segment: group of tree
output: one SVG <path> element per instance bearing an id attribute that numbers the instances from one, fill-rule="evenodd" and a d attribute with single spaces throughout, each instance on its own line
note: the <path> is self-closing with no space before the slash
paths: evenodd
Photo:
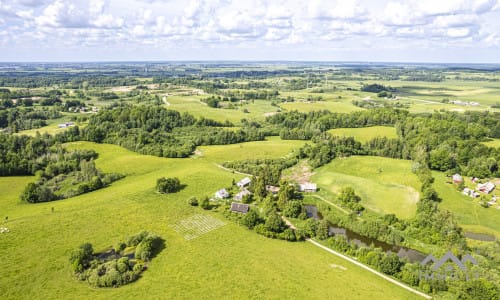
<path id="1" fill-rule="evenodd" d="M 89 243 L 84 243 L 77 249 L 71 252 L 70 259 L 70 265 L 77 279 L 83 281 L 87 281 L 92 287 L 117 287 L 128 284 L 138 279 L 140 275 L 145 269 L 145 263 L 149 261 L 164 248 L 164 241 L 158 235 L 144 231 L 136 235 L 130 237 L 126 243 L 122 242 L 118 243 L 116 247 L 104 253 L 94 253 L 93 246 Z M 130 259 L 128 252 L 133 252 L 133 259 Z M 127 254 L 123 252 L 127 249 Z"/>
<path id="2" fill-rule="evenodd" d="M 229 124 L 203 118 L 197 119 L 187 113 L 180 114 L 176 111 L 154 106 L 120 106 L 110 110 L 105 110 L 90 119 L 88 126 L 83 130 L 79 138 L 95 142 L 116 144 L 140 153 L 166 157 L 186 157 L 192 154 L 196 146 L 201 145 L 228 144 L 250 141 L 263 140 L 264 136 L 260 131 L 250 128 L 245 128 L 233 131 L 223 129 Z"/>
<path id="3" fill-rule="evenodd" d="M 54 153 L 51 158 L 47 163 L 44 169 L 38 170 L 36 174 L 38 178 L 35 182 L 28 183 L 21 195 L 21 199 L 29 203 L 34 203 L 45 202 L 68 198 L 100 189 L 123 177 L 122 175 L 114 173 L 104 174 L 97 169 L 93 160 L 98 155 L 93 151 L 87 150 L 67 152 L 63 149 L 59 149 L 59 153 Z M 67 189 L 64 193 L 59 191 L 62 187 L 68 185 L 75 187 Z"/>

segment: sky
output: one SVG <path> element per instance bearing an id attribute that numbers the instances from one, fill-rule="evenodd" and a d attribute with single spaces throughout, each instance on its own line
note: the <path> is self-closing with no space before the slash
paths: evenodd
<path id="1" fill-rule="evenodd" d="M 411 0 L 405 1 L 383 0 L 360 1 L 338 0 L 276 0 L 264 1 L 242 0 L 109 0 L 72 1 L 64 0 L 0 0 L 0 61 L 171 61 L 194 60 L 244 60 L 339 61 L 477 63 L 500 63 L 500 0 Z"/>

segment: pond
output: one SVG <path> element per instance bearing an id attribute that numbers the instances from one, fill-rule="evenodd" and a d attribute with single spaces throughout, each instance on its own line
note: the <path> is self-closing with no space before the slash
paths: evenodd
<path id="1" fill-rule="evenodd" d="M 345 237 L 350 242 L 352 242 L 358 246 L 363 247 L 367 247 L 372 244 L 376 247 L 381 248 L 383 251 L 388 252 L 396 253 L 400 258 L 407 258 L 411 262 L 419 262 L 423 260 L 427 255 L 423 253 L 416 250 L 400 246 L 394 245 L 389 244 L 381 241 L 358 234 L 348 229 L 336 226 L 329 226 L 329 235 L 331 236 L 340 235 Z M 322 216 L 315 205 L 305 205 L 307 216 L 318 220 L 322 219 Z"/>

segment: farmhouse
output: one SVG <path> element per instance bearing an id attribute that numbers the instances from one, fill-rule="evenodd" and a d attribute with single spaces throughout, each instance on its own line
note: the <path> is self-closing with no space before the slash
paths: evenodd
<path id="1" fill-rule="evenodd" d="M 476 188 L 479 191 L 488 194 L 495 188 L 495 184 L 492 183 L 492 182 L 488 182 L 483 184 L 478 184 Z"/>
<path id="2" fill-rule="evenodd" d="M 314 183 L 304 183 L 299 185 L 299 191 L 304 192 L 316 192 L 317 190 L 317 185 Z"/>
<path id="3" fill-rule="evenodd" d="M 220 190 L 215 193 L 215 198 L 220 199 L 224 199 L 229 197 L 230 196 L 228 192 L 227 192 L 225 188 L 224 188 Z"/>
<path id="4" fill-rule="evenodd" d="M 245 214 L 249 211 L 249 206 L 248 204 L 244 204 L 233 202 L 231 204 L 231 209 L 230 207 L 231 212 L 237 212 Z"/>
<path id="5" fill-rule="evenodd" d="M 238 201 L 242 201 L 243 197 L 244 197 L 251 194 L 251 192 L 246 189 L 244 189 L 238 193 L 234 196 L 234 200 Z"/>
<path id="6" fill-rule="evenodd" d="M 74 124 L 73 122 L 65 122 L 67 123 L 62 123 L 57 126 L 60 128 L 67 128 L 75 125 Z"/>
<path id="7" fill-rule="evenodd" d="M 461 175 L 457 173 L 458 174 L 454 174 L 452 177 L 453 183 L 454 183 L 458 184 L 463 182 L 463 179 Z"/>
<path id="8" fill-rule="evenodd" d="M 237 186 L 241 188 L 242 188 L 246 186 L 251 183 L 251 179 L 247 177 L 244 178 L 237 183 Z"/>

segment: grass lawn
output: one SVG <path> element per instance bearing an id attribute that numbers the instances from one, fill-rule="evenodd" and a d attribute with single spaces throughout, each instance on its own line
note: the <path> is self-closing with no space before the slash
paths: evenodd
<path id="1" fill-rule="evenodd" d="M 274 158 L 280 158 L 285 156 L 295 149 L 302 147 L 307 141 L 291 140 L 282 141 L 279 137 L 267 137 L 265 141 L 248 142 L 244 143 L 228 145 L 202 146 L 198 147 L 197 149 L 201 155 L 197 157 L 210 161 L 220 163 L 227 161 L 249 159 Z"/>
<path id="2" fill-rule="evenodd" d="M 393 213 L 402 218 L 410 218 L 415 214 L 416 208 L 416 204 L 419 198 L 418 191 L 420 187 L 417 176 L 410 172 L 411 163 L 407 161 L 380 157 L 360 156 L 348 157 L 350 158 L 335 159 L 330 163 L 318 169 L 311 179 L 322 189 L 322 193 L 330 197 L 338 193 L 342 187 L 347 186 L 353 187 L 357 194 L 361 196 L 361 204 L 372 211 L 382 214 Z"/>
<path id="3" fill-rule="evenodd" d="M 418 192 L 420 185 L 416 176 L 410 170 L 411 162 L 402 160 L 378 157 L 361 157 L 356 156 L 348 158 L 336 159 L 326 165 L 317 169 L 316 174 L 312 176 L 312 181 L 317 183 L 325 196 L 331 197 L 339 192 L 342 187 L 347 186 L 353 187 L 358 195 L 362 198 L 361 204 L 374 212 L 382 214 L 393 213 L 402 218 L 410 218 L 415 214 L 416 208 L 416 204 L 419 198 Z"/>
<path id="4" fill-rule="evenodd" d="M 276 112 L 278 108 L 271 105 L 271 101 L 259 100 L 255 100 L 254 103 L 249 102 L 249 103 L 235 109 L 212 108 L 199 100 L 208 97 L 208 95 L 200 96 L 183 96 L 178 95 L 166 97 L 169 104 L 165 108 L 176 110 L 180 112 L 187 112 L 197 117 L 203 117 L 213 119 L 222 122 L 227 120 L 238 125 L 243 118 L 250 119 L 263 120 L 266 113 Z M 248 113 L 244 113 L 243 109 L 247 109 Z"/>
<path id="5" fill-rule="evenodd" d="M 208 212 L 187 205 L 186 200 L 191 196 L 211 194 L 219 188 L 231 183 L 233 175 L 214 166 L 213 162 L 219 159 L 218 152 L 205 149 L 205 158 L 168 159 L 136 154 L 114 145 L 79 142 L 67 146 L 74 149 L 93 148 L 100 154 L 95 164 L 105 172 L 120 172 L 128 176 L 106 188 L 65 200 L 39 204 L 20 204 L 19 194 L 31 177 L 0 177 L 0 217 L 8 214 L 9 220 L 1 226 L 10 228 L 10 233 L 0 234 L 0 256 L 4 259 L 0 281 L 2 299 L 62 299 L 71 295 L 71 299 L 133 299 L 146 296 L 151 299 L 235 298 L 239 299 L 260 298 L 332 299 L 336 298 L 365 299 L 416 299 L 416 296 L 330 254 L 307 243 L 292 243 L 264 238 L 222 218 L 219 212 Z M 167 247 L 152 262 L 137 282 L 117 289 L 94 289 L 72 278 L 68 262 L 69 252 L 85 241 L 91 242 L 95 249 L 103 249 L 141 230 L 147 230 L 158 234 L 166 240 Z M 170 226 L 196 214 L 205 214 L 221 220 L 227 224 L 188 242 Z M 178 177 L 187 187 L 173 195 L 161 195 L 155 192 L 155 180 L 161 176 Z M 241 159 L 242 152 L 227 151 L 229 159 Z M 289 149 L 285 147 L 268 155 L 278 157 L 287 153 Z M 333 265 L 345 266 L 346 270 L 331 267 Z M 274 140 L 263 143 L 279 143 Z"/>
<path id="6" fill-rule="evenodd" d="M 394 127 L 380 126 L 372 126 L 374 127 L 358 128 L 338 128 L 327 131 L 333 135 L 349 137 L 351 136 L 362 143 L 367 142 L 372 139 L 376 137 L 398 138 L 397 137 L 396 131 Z"/>
<path id="7" fill-rule="evenodd" d="M 319 102 L 310 102 L 312 103 L 304 102 L 292 102 L 280 104 L 280 107 L 284 109 L 289 111 L 293 110 L 297 110 L 301 112 L 306 112 L 324 110 L 328 110 L 334 112 L 349 113 L 355 111 L 362 110 L 362 109 L 353 105 L 349 103 L 343 102 L 321 101 Z"/>

